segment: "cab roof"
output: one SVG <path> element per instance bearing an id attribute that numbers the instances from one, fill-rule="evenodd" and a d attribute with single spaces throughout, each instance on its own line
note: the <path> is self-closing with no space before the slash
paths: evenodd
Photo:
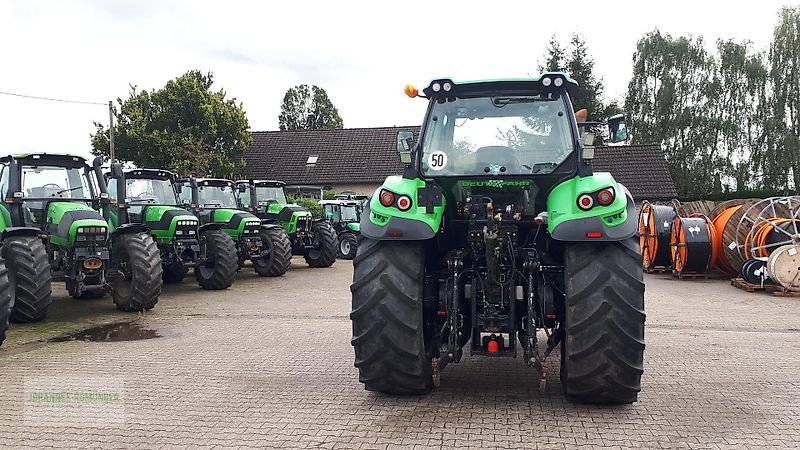
<path id="1" fill-rule="evenodd" d="M 126 178 L 128 177 L 150 179 L 160 179 L 164 180 L 169 179 L 173 180 L 177 179 L 177 175 L 175 173 L 168 170 L 154 169 L 131 169 L 124 171 Z"/>
<path id="2" fill-rule="evenodd" d="M 564 72 L 544 72 L 537 76 L 526 78 L 491 79 L 462 81 L 456 81 L 450 78 L 435 78 L 422 92 L 428 97 L 456 97 L 460 95 L 493 95 L 501 91 L 509 95 L 514 94 L 524 95 L 531 92 L 554 91 L 565 89 L 572 95 L 578 86 L 577 82 Z M 564 83 L 560 86 L 555 86 L 554 80 L 558 78 Z M 443 89 L 444 83 L 449 83 L 451 88 L 448 92 Z M 438 90 L 433 89 L 438 84 Z"/>
<path id="3" fill-rule="evenodd" d="M 12 158 L 26 164 L 34 164 L 39 161 L 72 167 L 82 167 L 87 165 L 87 159 L 82 156 L 63 152 L 21 152 L 8 155 L 0 158 L 0 161 L 7 163 Z"/>
<path id="4" fill-rule="evenodd" d="M 282 187 L 286 186 L 286 183 L 282 181 L 272 180 L 237 180 L 236 183 L 239 184 L 248 184 L 252 181 L 257 187 Z"/>
<path id="5" fill-rule="evenodd" d="M 332 204 L 332 205 L 353 206 L 358 206 L 361 204 L 359 201 L 351 200 L 320 200 L 318 203 L 321 205 Z"/>
<path id="6" fill-rule="evenodd" d="M 226 179 L 206 178 L 195 178 L 198 185 L 222 186 L 235 185 L 235 183 L 231 180 Z M 188 178 L 182 178 L 175 181 L 181 183 L 189 182 L 191 180 Z"/>

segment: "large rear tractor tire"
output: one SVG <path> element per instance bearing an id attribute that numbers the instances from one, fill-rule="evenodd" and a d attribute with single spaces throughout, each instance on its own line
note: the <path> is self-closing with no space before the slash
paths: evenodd
<path id="1" fill-rule="evenodd" d="M 182 263 L 177 261 L 172 264 L 162 266 L 163 272 L 162 278 L 164 283 L 172 284 L 177 283 L 181 283 L 184 279 L 188 272 L 188 268 Z"/>
<path id="2" fill-rule="evenodd" d="M 118 236 L 112 244 L 112 267 L 118 267 L 125 274 L 124 278 L 114 278 L 111 283 L 113 302 L 119 310 L 127 312 L 135 312 L 152 309 L 158 301 L 162 286 L 162 267 L 160 253 L 152 236 L 146 233 L 132 233 Z"/>
<path id="3" fill-rule="evenodd" d="M 357 247 L 358 247 L 356 235 L 350 232 L 346 232 L 339 235 L 338 240 L 338 256 L 342 259 L 348 260 L 352 260 L 355 256 L 357 252 Z"/>
<path id="4" fill-rule="evenodd" d="M 0 259 L 0 346 L 5 339 L 7 330 L 10 324 L 10 318 L 14 300 L 14 287 L 11 279 L 9 270 L 4 260 Z"/>
<path id="5" fill-rule="evenodd" d="M 276 226 L 271 227 L 262 227 L 261 232 L 261 236 L 262 244 L 269 256 L 251 260 L 255 270 L 260 276 L 271 277 L 281 276 L 286 273 L 291 264 L 292 252 L 291 241 L 283 228 Z"/>
<path id="6" fill-rule="evenodd" d="M 432 371 L 431 358 L 426 355 L 423 330 L 423 279 L 425 254 L 423 244 L 416 242 L 398 242 L 380 241 L 364 238 L 359 243 L 358 253 L 354 260 L 354 280 L 351 286 L 352 296 L 352 311 L 350 315 L 353 327 L 353 335 L 351 342 L 355 350 L 355 365 L 359 371 L 359 379 L 365 386 L 366 390 L 394 394 L 425 394 L 432 388 Z"/>
<path id="7" fill-rule="evenodd" d="M 643 368 L 645 314 L 644 305 L 644 286 L 638 238 L 631 238 L 621 242 L 575 243 L 567 245 L 565 252 L 566 308 L 565 337 L 562 343 L 561 379 L 564 392 L 568 399 L 581 403 L 610 404 L 624 404 L 637 402 Z"/>
<path id="8" fill-rule="evenodd" d="M 4 240 L 2 246 L 2 255 L 5 259 L 8 270 L 12 273 L 15 287 L 15 300 L 11 315 L 11 322 L 26 323 L 40 321 L 46 316 L 52 300 L 50 265 L 46 249 L 40 238 L 33 236 L 11 236 Z"/>
<path id="9" fill-rule="evenodd" d="M 304 258 L 307 263 L 310 267 L 321 268 L 332 266 L 336 260 L 338 244 L 335 231 L 329 222 L 320 221 L 315 223 L 313 228 L 314 236 L 314 247 L 306 251 Z"/>
<path id="10" fill-rule="evenodd" d="M 203 233 L 202 239 L 204 243 L 206 259 L 203 263 L 196 266 L 194 272 L 199 285 L 203 288 L 209 290 L 224 290 L 231 286 L 235 280 L 238 269 L 238 257 L 236 244 L 230 236 L 222 230 L 210 230 Z"/>

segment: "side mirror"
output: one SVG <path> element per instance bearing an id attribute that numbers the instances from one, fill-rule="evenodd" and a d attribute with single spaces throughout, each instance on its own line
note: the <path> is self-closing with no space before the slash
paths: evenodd
<path id="1" fill-rule="evenodd" d="M 181 194 L 183 190 L 183 188 L 182 184 L 174 184 L 175 190 L 177 194 Z"/>
<path id="2" fill-rule="evenodd" d="M 624 114 L 618 114 L 607 119 L 609 134 L 611 142 L 616 143 L 626 141 L 629 137 L 626 123 Z"/>
<path id="3" fill-rule="evenodd" d="M 583 139 L 583 160 L 590 160 L 594 159 L 595 152 L 595 148 L 597 137 L 594 132 L 585 132 Z"/>
<path id="4" fill-rule="evenodd" d="M 116 179 L 120 179 L 124 176 L 123 172 L 122 165 L 118 163 L 113 163 L 115 164 L 112 164 L 110 169 L 111 177 Z"/>
<path id="5" fill-rule="evenodd" d="M 399 131 L 397 134 L 397 150 L 400 157 L 401 163 L 407 166 L 411 164 L 411 150 L 413 146 L 413 132 L 409 131 Z"/>
<path id="6" fill-rule="evenodd" d="M 237 187 L 239 193 L 243 193 L 247 192 L 247 185 L 243 184 L 239 184 Z"/>

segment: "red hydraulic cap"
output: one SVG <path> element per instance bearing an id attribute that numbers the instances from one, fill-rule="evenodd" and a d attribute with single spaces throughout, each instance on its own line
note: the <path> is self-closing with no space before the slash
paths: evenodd
<path id="1" fill-rule="evenodd" d="M 487 351 L 490 353 L 497 353 L 500 351 L 498 342 L 494 340 L 490 340 L 487 344 Z"/>

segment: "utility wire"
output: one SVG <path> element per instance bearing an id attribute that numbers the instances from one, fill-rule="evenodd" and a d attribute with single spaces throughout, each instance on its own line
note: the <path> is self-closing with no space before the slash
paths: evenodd
<path id="1" fill-rule="evenodd" d="M 59 99 L 55 98 L 36 96 L 15 93 L 0 91 L 0 94 L 5 95 L 24 98 L 39 100 L 60 102 L 65 103 L 92 105 L 107 106 L 107 103 L 73 100 Z"/>

